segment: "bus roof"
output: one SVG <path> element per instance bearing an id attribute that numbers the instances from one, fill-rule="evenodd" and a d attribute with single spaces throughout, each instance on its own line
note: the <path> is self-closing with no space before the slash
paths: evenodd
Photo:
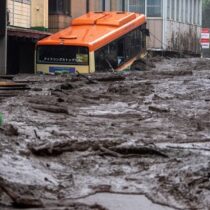
<path id="1" fill-rule="evenodd" d="M 84 46 L 88 47 L 90 51 L 94 51 L 125 34 L 143 24 L 147 21 L 144 15 L 130 12 L 90 12 L 86 14 L 73 20 L 71 26 L 52 35 L 39 41 L 37 45 L 65 45 L 80 46 Z"/>

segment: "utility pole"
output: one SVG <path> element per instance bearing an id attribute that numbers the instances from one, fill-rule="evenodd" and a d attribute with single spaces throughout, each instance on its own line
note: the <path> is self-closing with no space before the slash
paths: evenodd
<path id="1" fill-rule="evenodd" d="M 7 0 L 0 0 L 0 75 L 5 75 L 7 72 Z"/>

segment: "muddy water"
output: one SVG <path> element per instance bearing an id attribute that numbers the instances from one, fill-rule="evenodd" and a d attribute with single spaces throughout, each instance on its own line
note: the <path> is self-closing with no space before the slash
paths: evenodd
<path id="1" fill-rule="evenodd" d="M 83 77 L 76 77 L 69 75 L 52 76 L 46 75 L 20 75 L 13 79 L 21 83 L 26 82 L 32 90 L 23 92 L 17 96 L 0 101 L 0 110 L 4 115 L 4 124 L 0 131 L 0 182 L 21 198 L 30 195 L 50 202 L 58 199 L 67 200 L 85 196 L 90 193 L 109 191 L 139 193 L 140 188 L 142 193 L 148 193 L 149 197 L 156 202 L 170 205 L 179 209 L 196 209 L 209 210 L 210 198 L 210 95 L 210 60 L 194 59 L 166 59 L 156 63 L 156 68 L 143 72 L 129 72 L 125 74 L 125 80 L 101 82 L 105 75 L 97 74 L 88 76 L 93 80 L 99 78 L 97 82 L 90 83 Z M 97 194 L 86 199 L 103 204 L 110 209 L 130 210 L 141 209 L 169 209 L 163 206 L 154 204 L 144 196 L 113 195 Z M 0 205 L 7 203 L 5 192 L 0 188 Z M 106 77 L 114 78 L 112 73 L 105 73 Z M 42 209 L 58 210 L 59 208 L 46 207 Z M 159 151 L 167 157 L 157 155 Z M 88 208 L 73 208 L 82 210 Z M 141 148 L 146 148 L 146 153 Z"/>
<path id="2" fill-rule="evenodd" d="M 157 210 L 173 210 L 173 209 L 168 207 L 152 203 L 152 202 L 143 195 L 133 195 L 121 194 L 103 193 L 99 193 L 79 200 L 81 202 L 90 205 L 92 205 L 96 203 L 101 205 L 109 210 Z"/>

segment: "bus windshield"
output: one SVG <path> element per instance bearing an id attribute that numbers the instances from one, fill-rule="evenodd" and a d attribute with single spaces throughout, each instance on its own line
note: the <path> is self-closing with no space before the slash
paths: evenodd
<path id="1" fill-rule="evenodd" d="M 89 51 L 87 47 L 76 46 L 56 45 L 47 45 L 45 46 L 38 46 L 37 49 L 37 63 L 40 64 L 54 64 L 73 65 L 89 65 L 88 56 Z"/>

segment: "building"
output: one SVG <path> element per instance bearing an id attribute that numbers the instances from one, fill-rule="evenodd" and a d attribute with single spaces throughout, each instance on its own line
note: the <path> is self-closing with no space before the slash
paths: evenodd
<path id="1" fill-rule="evenodd" d="M 71 23 L 72 18 L 78 17 L 84 14 L 89 11 L 97 11 L 95 12 L 103 11 L 118 10 L 120 11 L 125 10 L 125 2 L 129 0 L 76 0 L 49 0 L 49 31 L 52 32 L 56 32 L 64 28 L 68 27 Z"/>
<path id="2" fill-rule="evenodd" d="M 200 54 L 200 34 L 202 19 L 202 0 L 76 0 L 78 1 L 70 0 L 49 0 L 49 29 L 51 32 L 55 32 L 69 26 L 72 19 L 81 15 L 89 11 L 96 11 L 115 10 L 119 11 L 126 10 L 145 14 L 148 18 L 147 24 L 151 35 L 147 42 L 148 43 L 147 48 L 155 51 L 165 51 L 182 53 L 185 52 L 191 54 Z"/>
<path id="3" fill-rule="evenodd" d="M 147 43 L 148 43 L 148 49 L 154 50 L 169 51 L 183 53 L 185 52 L 191 54 L 201 54 L 200 41 L 200 37 L 202 21 L 202 0 L 129 0 L 128 5 L 128 11 L 134 11 L 144 13 L 148 18 L 147 24 L 151 34 L 150 38 Z"/>
<path id="4" fill-rule="evenodd" d="M 6 54 L 7 44 L 7 32 L 6 28 L 7 16 L 6 10 L 7 6 L 6 4 L 6 0 L 4 1 L 0 1 L 0 59 L 0 74 L 5 74 L 6 72 L 6 68 L 7 58 Z"/>
<path id="5" fill-rule="evenodd" d="M 210 28 L 202 28 L 201 35 L 201 39 L 202 53 L 202 57 L 209 58 L 210 58 Z"/>
<path id="6" fill-rule="evenodd" d="M 96 11 L 96 12 L 113 10 L 120 11 L 133 11 L 146 14 L 148 18 L 147 23 L 151 36 L 147 41 L 149 50 L 184 53 L 195 54 L 200 54 L 200 34 L 202 18 L 202 0 L 0 0 L 0 55 L 2 59 L 0 59 L 0 74 L 12 74 L 22 72 L 33 72 L 34 56 L 35 44 L 37 40 L 47 35 L 47 31 L 51 32 L 55 32 L 67 27 L 71 24 L 71 20 L 89 11 Z M 7 22 L 7 27 L 4 26 Z"/>
<path id="7" fill-rule="evenodd" d="M 34 71 L 34 59 L 35 47 L 36 41 L 50 33 L 44 32 L 48 30 L 48 0 L 1 0 L 0 7 L 4 5 L 4 10 L 0 12 L 0 16 L 4 16 L 5 29 L 5 33 L 0 39 L 0 54 L 4 55 L 4 60 L 0 60 L 0 74 L 33 73 Z"/>

